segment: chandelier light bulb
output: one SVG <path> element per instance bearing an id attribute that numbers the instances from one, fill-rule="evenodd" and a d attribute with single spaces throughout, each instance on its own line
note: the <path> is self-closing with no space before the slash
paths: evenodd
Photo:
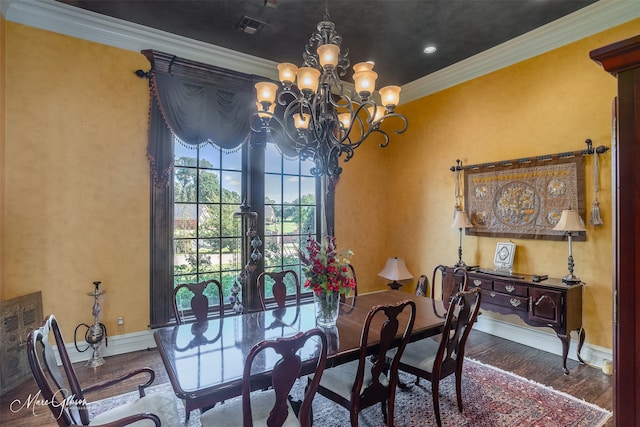
<path id="1" fill-rule="evenodd" d="M 294 125 L 297 129 L 301 130 L 308 129 L 309 124 L 310 120 L 310 115 L 306 113 L 296 113 L 294 116 Z"/>
<path id="2" fill-rule="evenodd" d="M 375 64 L 375 62 L 371 61 L 365 61 L 367 62 L 362 62 L 358 63 L 353 66 L 354 72 L 357 73 L 361 71 L 372 71 Z"/>
<path id="3" fill-rule="evenodd" d="M 371 122 L 374 123 L 379 121 L 384 116 L 385 112 L 383 107 L 375 106 L 371 106 L 373 107 L 368 107 L 367 109 L 371 118 Z"/>
<path id="4" fill-rule="evenodd" d="M 262 105 L 260 101 L 256 102 L 256 105 L 258 112 L 259 117 L 264 118 L 269 118 L 272 116 L 270 115 L 265 113 L 265 110 Z M 272 114 L 275 112 L 275 108 L 276 104 L 275 103 L 271 103 L 266 111 L 267 111 Z"/>
<path id="5" fill-rule="evenodd" d="M 279 73 L 279 79 L 284 86 L 290 87 L 295 81 L 296 75 L 298 68 L 296 65 L 289 63 L 282 63 L 277 66 Z"/>
<path id="6" fill-rule="evenodd" d="M 351 125 L 351 114 L 349 113 L 340 113 L 342 114 L 338 114 L 338 119 L 344 129 L 348 129 Z"/>
<path id="7" fill-rule="evenodd" d="M 321 66 L 327 69 L 331 69 L 337 66 L 340 52 L 340 46 L 330 43 L 322 45 L 317 48 L 317 52 L 319 60 Z"/>
<path id="8" fill-rule="evenodd" d="M 401 89 L 399 86 L 387 86 L 380 89 L 379 92 L 381 97 L 382 105 L 391 111 L 398 105 L 399 101 L 399 96 Z"/>
<path id="9" fill-rule="evenodd" d="M 375 91 L 375 82 L 377 78 L 377 73 L 369 70 L 355 72 L 354 77 L 355 88 L 356 92 L 364 99 L 368 98 L 369 95 Z"/>
<path id="10" fill-rule="evenodd" d="M 299 67 L 297 73 L 298 88 L 302 91 L 306 91 L 315 92 L 318 86 L 320 75 L 320 71 L 314 68 L 310 67 Z"/>
<path id="11" fill-rule="evenodd" d="M 278 87 L 276 84 L 269 82 L 257 82 L 255 86 L 257 94 L 258 102 L 263 105 L 266 103 L 269 105 L 275 103 L 276 94 Z"/>

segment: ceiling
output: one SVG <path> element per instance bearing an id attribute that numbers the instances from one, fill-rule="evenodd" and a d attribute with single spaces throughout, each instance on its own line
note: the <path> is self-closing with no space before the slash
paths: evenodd
<path id="1" fill-rule="evenodd" d="M 181 0 L 169 1 L 123 0 L 57 0 L 63 3 L 98 13 L 276 62 L 291 62 L 300 66 L 304 48 L 319 21 L 323 20 L 323 12 L 327 9 L 338 33 L 342 35 L 342 49 L 348 48 L 351 65 L 362 61 L 373 60 L 379 76 L 377 87 L 393 84 L 404 85 L 512 39 L 592 4 L 597 0 L 333 0 L 326 1 L 278 0 L 211 0 L 207 1 Z M 239 23 L 246 17 L 263 24 L 251 34 L 238 28 Z M 422 51 L 430 43 L 437 47 L 437 53 L 427 55 Z"/>

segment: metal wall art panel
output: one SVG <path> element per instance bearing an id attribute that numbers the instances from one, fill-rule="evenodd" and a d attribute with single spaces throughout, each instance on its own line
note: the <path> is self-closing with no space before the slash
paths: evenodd
<path id="1" fill-rule="evenodd" d="M 565 233 L 552 230 L 560 218 L 563 209 L 576 209 L 584 220 L 585 214 L 583 156 L 577 155 L 566 158 L 536 159 L 480 165 L 476 168 L 464 168 L 465 204 L 473 227 L 466 229 L 466 235 L 557 240 L 565 240 Z M 586 236 L 585 232 L 574 234 L 574 240 L 585 240 Z"/>

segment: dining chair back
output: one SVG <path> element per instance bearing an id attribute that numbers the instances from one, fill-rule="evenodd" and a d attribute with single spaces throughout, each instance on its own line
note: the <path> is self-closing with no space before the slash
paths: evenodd
<path id="1" fill-rule="evenodd" d="M 242 385 L 242 397 L 240 401 L 236 400 L 217 406 L 203 414 L 200 419 L 203 427 L 224 425 L 240 425 L 238 418 L 242 417 L 242 427 L 251 427 L 257 425 L 276 427 L 287 425 L 299 425 L 307 427 L 312 425 L 312 402 L 323 374 L 327 356 L 327 339 L 325 334 L 319 327 L 304 332 L 300 332 L 293 336 L 261 341 L 250 350 L 245 360 Z M 319 349 L 318 356 L 312 361 L 314 374 L 313 380 L 309 382 L 297 412 L 291 403 L 289 395 L 295 382 L 303 373 L 303 362 L 298 351 L 310 342 Z M 275 364 L 272 371 L 272 388 L 252 393 L 252 367 L 254 362 L 263 363 L 262 359 L 275 352 L 280 358 Z"/>
<path id="2" fill-rule="evenodd" d="M 279 271 L 264 272 L 259 275 L 257 280 L 258 286 L 258 292 L 262 310 L 266 310 L 267 302 L 267 289 L 270 289 L 278 308 L 285 307 L 287 299 L 287 285 L 295 290 L 295 306 L 300 304 L 301 289 L 298 274 L 293 270 L 283 270 Z"/>
<path id="3" fill-rule="evenodd" d="M 178 425 L 179 419 L 173 396 L 161 393 L 155 393 L 145 397 L 145 388 L 151 385 L 155 378 L 155 372 L 149 368 L 142 368 L 131 371 L 120 377 L 98 384 L 84 388 L 80 384 L 66 349 L 65 343 L 57 321 L 54 315 L 49 315 L 44 320 L 40 327 L 30 331 L 27 340 L 27 352 L 29 364 L 35 381 L 40 391 L 40 399 L 47 404 L 58 426 L 97 425 L 111 423 L 110 426 L 121 426 L 128 425 L 136 421 L 148 420 L 146 425 Z M 90 419 L 85 395 L 90 392 L 101 390 L 138 375 L 146 377 L 147 381 L 138 386 L 140 398 L 130 403 L 102 413 Z M 53 347 L 49 340 L 52 334 L 62 365 L 58 366 Z"/>
<path id="4" fill-rule="evenodd" d="M 318 393 L 348 409 L 352 426 L 358 426 L 359 411 L 380 402 L 385 421 L 389 426 L 393 425 L 395 398 L 395 393 L 398 382 L 398 369 L 400 358 L 411 334 L 416 317 L 416 306 L 413 301 L 407 300 L 394 305 L 379 305 L 372 308 L 367 315 L 362 330 L 358 360 L 327 369 L 319 383 Z M 397 356 L 388 363 L 385 356 L 390 349 L 397 348 Z M 375 353 L 369 357 L 370 340 L 378 341 Z"/>
<path id="5" fill-rule="evenodd" d="M 195 283 L 186 283 L 178 285 L 174 288 L 173 295 L 173 308 L 177 324 L 183 324 L 187 320 L 189 311 L 193 314 L 196 322 L 204 322 L 212 312 L 216 312 L 221 319 L 224 314 L 223 292 L 221 283 L 215 279 L 211 279 Z"/>
<path id="6" fill-rule="evenodd" d="M 463 411 L 461 388 L 462 372 L 466 342 L 473 325 L 477 318 L 481 302 L 481 291 L 478 287 L 467 291 L 458 292 L 452 299 L 448 309 L 444 326 L 439 342 L 429 338 L 410 343 L 406 348 L 399 362 L 399 370 L 416 375 L 419 378 L 424 378 L 431 382 L 432 388 L 433 403 L 437 425 L 441 427 L 441 420 L 439 408 L 439 381 L 455 373 L 457 401 L 459 412 Z M 392 350 L 387 354 L 388 359 L 396 356 Z"/>
<path id="7" fill-rule="evenodd" d="M 467 270 L 463 267 L 454 267 L 441 265 L 437 265 L 433 270 L 431 284 L 431 293 L 430 297 L 434 300 L 441 300 L 444 304 L 445 309 L 448 309 L 451 302 L 454 297 L 458 292 L 467 290 L 468 284 L 468 277 Z M 439 312 L 435 310 L 437 315 L 444 318 L 447 312 Z M 434 303 L 434 310 L 436 306 Z"/>

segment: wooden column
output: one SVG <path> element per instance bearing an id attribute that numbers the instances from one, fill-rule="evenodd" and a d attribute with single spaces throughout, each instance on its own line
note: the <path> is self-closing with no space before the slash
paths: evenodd
<path id="1" fill-rule="evenodd" d="M 640 423 L 640 312 L 640 245 L 640 142 L 640 35 L 591 51 L 590 57 L 602 65 L 604 69 L 616 77 L 618 82 L 617 110 L 614 118 L 617 122 L 616 144 L 612 148 L 613 244 L 614 318 L 613 345 L 614 363 L 613 392 L 614 426 L 632 426 Z"/>

